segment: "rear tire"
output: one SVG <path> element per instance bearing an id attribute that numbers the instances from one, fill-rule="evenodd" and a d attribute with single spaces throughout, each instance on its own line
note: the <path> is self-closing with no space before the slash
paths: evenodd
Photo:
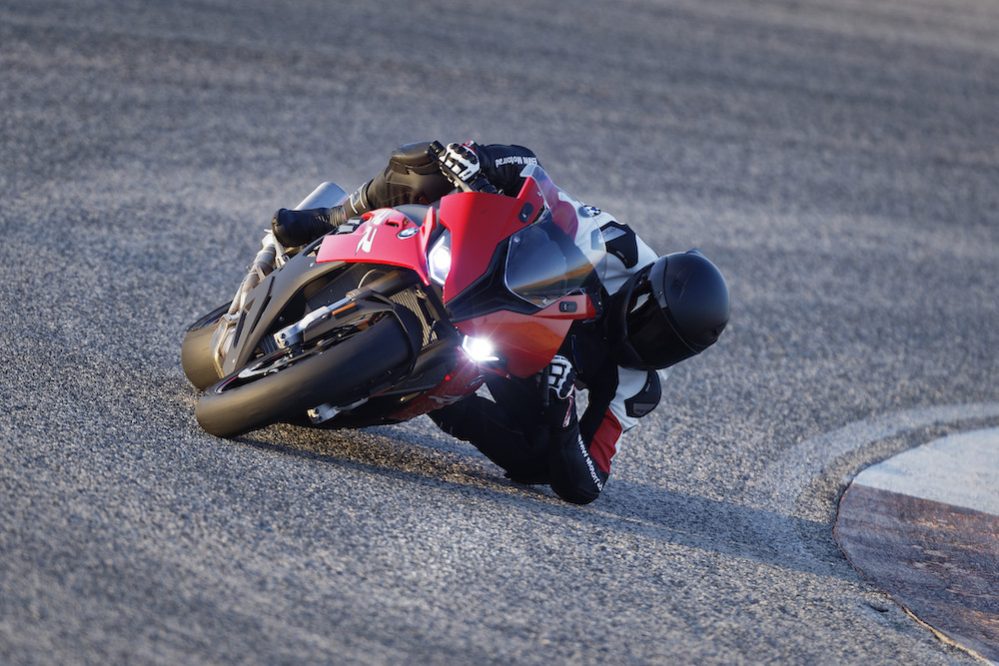
<path id="1" fill-rule="evenodd" d="M 386 377 L 391 371 L 403 368 L 413 359 L 413 338 L 393 315 L 376 322 L 369 328 L 329 348 L 240 385 L 238 373 L 230 375 L 207 390 L 199 400 L 196 410 L 197 420 L 204 430 L 219 437 L 232 438 L 250 431 L 299 416 L 309 409 L 321 404 L 345 405 L 368 396 L 374 384 Z"/>
<path id="2" fill-rule="evenodd" d="M 198 389 L 203 390 L 215 383 L 221 378 L 212 357 L 211 342 L 217 324 L 222 315 L 228 310 L 229 305 L 225 304 L 206 314 L 189 327 L 182 342 L 181 355 L 181 362 L 183 370 L 190 383 Z"/>

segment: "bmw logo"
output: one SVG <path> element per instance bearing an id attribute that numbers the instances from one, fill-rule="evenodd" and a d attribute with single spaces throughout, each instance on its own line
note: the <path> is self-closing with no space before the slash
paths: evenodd
<path id="1" fill-rule="evenodd" d="M 401 239 L 409 238 L 417 234 L 420 228 L 417 227 L 407 227 L 399 232 L 396 236 Z"/>

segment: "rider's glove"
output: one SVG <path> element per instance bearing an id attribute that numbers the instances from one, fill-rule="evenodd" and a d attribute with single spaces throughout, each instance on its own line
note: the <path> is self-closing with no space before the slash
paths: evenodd
<path id="1" fill-rule="evenodd" d="M 335 229 L 348 218 L 343 206 L 336 206 L 332 208 L 309 209 L 300 211 L 281 209 L 276 212 L 271 222 L 272 230 L 277 240 L 286 247 L 296 247 L 307 243 Z"/>
<path id="2" fill-rule="evenodd" d="M 568 399 L 574 388 L 575 372 L 571 362 L 565 357 L 561 355 L 556 355 L 552 360 L 546 370 L 545 374 L 548 390 L 550 391 L 552 400 L 564 400 Z"/>
<path id="3" fill-rule="evenodd" d="M 456 179 L 466 183 L 471 183 L 481 171 L 478 157 L 474 149 L 475 143 L 470 141 L 468 145 L 453 143 L 449 144 L 440 158 L 442 166 L 452 173 Z"/>
<path id="4" fill-rule="evenodd" d="M 543 373 L 542 378 L 545 383 L 543 389 L 546 393 L 545 419 L 551 427 L 563 430 L 571 426 L 575 419 L 575 393 L 574 388 L 575 372 L 571 363 L 566 357 L 557 354 Z"/>

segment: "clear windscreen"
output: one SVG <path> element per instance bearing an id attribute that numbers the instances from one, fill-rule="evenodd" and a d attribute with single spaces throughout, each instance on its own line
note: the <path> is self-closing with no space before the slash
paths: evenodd
<path id="1" fill-rule="evenodd" d="M 602 235 L 595 221 L 587 215 L 577 215 L 578 202 L 572 202 L 561 194 L 540 167 L 533 165 L 524 170 L 522 175 L 531 177 L 538 181 L 548 207 L 536 222 L 511 236 L 506 265 L 505 278 L 507 287 L 519 297 L 543 308 L 563 296 L 600 284 L 595 278 L 600 278 L 606 264 L 606 252 Z"/>

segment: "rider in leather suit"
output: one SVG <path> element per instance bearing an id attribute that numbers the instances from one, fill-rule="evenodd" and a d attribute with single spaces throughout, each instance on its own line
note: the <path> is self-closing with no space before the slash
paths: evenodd
<path id="1" fill-rule="evenodd" d="M 436 424 L 449 434 L 472 443 L 517 483 L 548 483 L 563 500 L 584 505 L 596 499 L 607 481 L 620 437 L 659 404 L 666 368 L 700 352 L 715 342 L 728 322 L 728 289 L 717 267 L 695 250 L 658 257 L 630 228 L 599 209 L 581 204 L 562 192 L 562 197 L 572 203 L 578 214 L 593 217 L 603 232 L 610 262 L 603 281 L 603 313 L 593 322 L 575 322 L 548 370 L 531 379 L 492 377 L 486 381 L 492 399 L 477 394 L 429 414 Z M 429 204 L 454 189 L 451 181 L 443 175 L 437 160 L 428 154 L 428 142 L 397 148 L 383 172 L 356 190 L 342 206 L 308 211 L 279 210 L 272 221 L 275 237 L 287 247 L 305 244 L 351 218 L 373 209 L 411 203 Z M 481 144 L 450 144 L 441 162 L 463 181 L 481 174 L 503 194 L 516 197 L 522 185 L 522 167 L 539 161 L 531 150 L 517 145 Z M 575 407 L 576 388 L 588 389 L 588 404 L 580 418 Z"/>

